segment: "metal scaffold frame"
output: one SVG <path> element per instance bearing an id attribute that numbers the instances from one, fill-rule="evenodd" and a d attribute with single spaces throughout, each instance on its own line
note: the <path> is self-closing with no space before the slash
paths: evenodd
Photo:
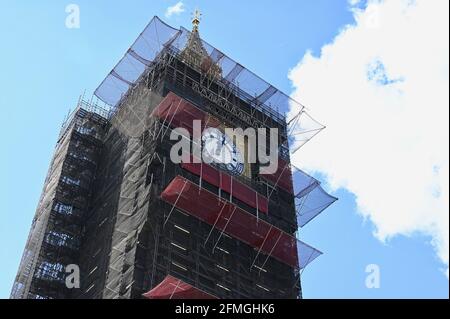
<path id="1" fill-rule="evenodd" d="M 186 57 L 185 45 L 197 36 L 185 29 L 174 29 L 155 17 L 95 92 L 98 99 L 88 102 L 81 97 L 76 109 L 64 121 L 11 297 L 16 298 L 135 298 L 160 296 L 175 297 L 179 294 L 189 296 L 205 294 L 223 298 L 296 298 L 301 296 L 300 276 L 306 265 L 322 253 L 297 239 L 298 226 L 302 227 L 336 200 L 322 189 L 318 181 L 289 163 L 289 152 L 279 152 L 283 167 L 273 174 L 265 175 L 256 170 L 259 163 L 252 164 L 249 176 L 233 176 L 221 171 L 213 164 L 178 164 L 170 162 L 170 149 L 174 142 L 169 138 L 174 128 L 185 125 L 182 112 L 188 109 L 203 120 L 203 127 L 209 127 L 212 116 L 223 125 L 271 129 L 278 128 L 278 141 L 285 151 L 292 144 L 296 151 L 325 127 L 309 116 L 304 107 L 204 41 L 200 45 L 207 56 L 208 65 L 194 63 Z M 65 264 L 78 263 L 85 276 L 78 291 L 71 291 L 63 287 Z M 204 211 L 212 210 L 209 219 L 194 209 L 205 199 L 213 201 Z M 300 110 L 287 124 L 284 114 L 292 108 Z M 195 148 L 202 154 L 202 143 L 185 136 Z M 169 290 L 157 291 L 169 279 Z M 298 177 L 300 188 L 291 187 Z"/>
<path id="2" fill-rule="evenodd" d="M 11 294 L 11 298 L 68 298 L 71 294 L 64 284 L 65 266 L 75 261 L 81 238 L 82 220 L 90 194 L 89 190 L 96 170 L 96 160 L 101 143 L 102 130 L 108 121 L 93 110 L 97 107 L 81 99 L 77 107 L 63 127 L 60 134 L 55 152 L 45 183 L 44 190 L 40 199 L 30 234 L 14 285 Z"/>

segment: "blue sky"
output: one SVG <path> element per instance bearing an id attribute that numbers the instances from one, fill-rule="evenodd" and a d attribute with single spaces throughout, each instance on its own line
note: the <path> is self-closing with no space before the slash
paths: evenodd
<path id="1" fill-rule="evenodd" d="M 287 93 L 291 93 L 294 89 L 288 77 L 289 70 L 295 67 L 309 49 L 315 56 L 319 55 L 321 47 L 332 40 L 346 24 L 355 23 L 347 0 L 289 1 L 247 1 L 232 5 L 217 1 L 184 1 L 185 12 L 166 18 L 163 13 L 177 1 L 113 1 L 74 1 L 80 8 L 80 29 L 65 28 L 65 6 L 72 2 L 43 0 L 30 2 L 24 1 L 0 0 L 0 29 L 3 44 L 0 56 L 0 107 L 1 113 L 0 137 L 4 155 L 0 159 L 0 259 L 0 298 L 7 298 L 15 276 L 61 124 L 68 111 L 75 106 L 78 96 L 85 91 L 90 95 L 154 15 L 158 15 L 171 25 L 190 27 L 190 14 L 197 6 L 204 13 L 200 31 L 204 39 Z M 354 195 L 341 188 L 333 194 L 341 199 L 302 230 L 301 239 L 322 251 L 324 255 L 315 260 L 302 274 L 304 298 L 448 298 L 448 280 L 442 272 L 444 267 L 431 247 L 430 238 L 424 235 L 397 236 L 383 244 L 373 236 L 374 225 L 358 213 Z M 365 285 L 367 264 L 380 265 L 380 289 L 368 289 Z M 308 106 L 314 112 L 314 102 Z"/>

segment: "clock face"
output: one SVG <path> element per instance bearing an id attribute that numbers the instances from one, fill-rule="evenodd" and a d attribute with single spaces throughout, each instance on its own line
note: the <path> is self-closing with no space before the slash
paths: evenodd
<path id="1" fill-rule="evenodd" d="M 242 155 L 231 139 L 217 128 L 208 128 L 203 131 L 202 137 L 203 159 L 210 163 L 214 163 L 222 169 L 233 175 L 241 175 L 244 171 L 244 164 Z"/>

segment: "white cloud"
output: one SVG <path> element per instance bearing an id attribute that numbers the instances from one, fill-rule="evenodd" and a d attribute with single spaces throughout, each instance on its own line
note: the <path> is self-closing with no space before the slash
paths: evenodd
<path id="1" fill-rule="evenodd" d="M 350 0 L 348 1 L 350 5 L 354 6 L 360 3 L 360 0 Z"/>
<path id="2" fill-rule="evenodd" d="M 310 171 L 319 171 L 325 173 L 331 186 L 335 188 L 343 187 L 355 194 L 360 213 L 374 223 L 376 237 L 383 241 L 398 235 L 408 236 L 419 233 L 431 236 L 431 242 L 443 264 L 448 278 L 449 246 L 449 36 L 449 2 L 445 0 L 380 0 L 370 1 L 366 9 L 353 8 L 356 23 L 345 28 L 330 44 L 323 47 L 319 58 L 307 53 L 289 75 L 295 89 L 292 97 L 311 107 L 314 116 L 327 125 L 327 129 L 296 153 L 293 160 Z"/>
<path id="3" fill-rule="evenodd" d="M 175 4 L 175 5 L 168 7 L 165 13 L 166 18 L 169 18 L 174 15 L 178 15 L 184 12 L 185 10 L 184 5 L 182 1 L 180 1 Z"/>

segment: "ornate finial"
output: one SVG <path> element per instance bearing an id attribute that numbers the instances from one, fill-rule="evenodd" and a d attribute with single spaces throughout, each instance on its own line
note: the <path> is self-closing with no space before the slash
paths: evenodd
<path id="1" fill-rule="evenodd" d="M 201 15 L 202 15 L 198 9 L 196 9 L 193 14 L 192 23 L 193 27 L 193 31 L 196 30 L 198 30 L 198 27 L 200 23 Z"/>
<path id="2" fill-rule="evenodd" d="M 200 69 L 203 73 L 207 73 L 210 75 L 220 77 L 222 72 L 222 71 L 220 66 L 212 60 L 208 53 L 205 49 L 202 41 L 199 34 L 198 29 L 202 15 L 197 8 L 192 14 L 192 22 L 193 28 L 189 35 L 187 42 L 183 50 L 181 51 L 180 56 L 182 61 L 190 65 Z"/>

